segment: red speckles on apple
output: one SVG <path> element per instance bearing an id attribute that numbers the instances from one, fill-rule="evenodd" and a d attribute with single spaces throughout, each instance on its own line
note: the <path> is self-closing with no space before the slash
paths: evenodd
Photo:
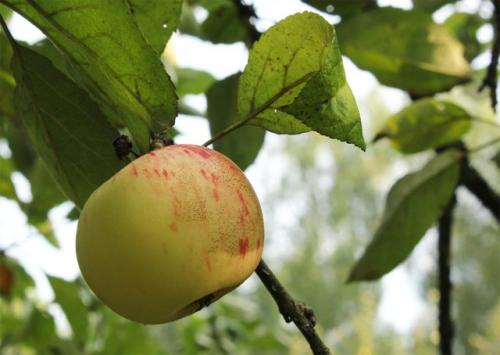
<path id="1" fill-rule="evenodd" d="M 169 175 L 168 171 L 166 169 L 162 169 L 162 174 L 167 180 L 169 176 Z"/>
<path id="2" fill-rule="evenodd" d="M 241 191 L 239 189 L 237 192 L 238 197 L 243 208 L 244 214 L 244 216 L 248 216 L 249 214 L 249 210 L 246 202 Z"/>
<path id="3" fill-rule="evenodd" d="M 138 172 L 136 167 L 133 163 L 131 166 L 131 171 L 132 175 L 137 177 L 138 176 Z"/>
<path id="4" fill-rule="evenodd" d="M 217 189 L 214 189 L 213 191 L 213 195 L 214 199 L 218 202 L 220 198 L 220 197 L 219 193 Z"/>
<path id="5" fill-rule="evenodd" d="M 205 148 L 194 146 L 186 145 L 184 151 L 187 149 L 192 152 L 200 156 L 205 159 L 211 158 L 212 152 Z"/>
<path id="6" fill-rule="evenodd" d="M 239 241 L 239 253 L 241 257 L 245 257 L 249 247 L 249 242 L 248 238 L 244 237 L 246 238 L 240 238 Z"/>
<path id="7" fill-rule="evenodd" d="M 159 169 L 156 169 L 155 167 L 154 172 L 159 178 L 161 175 Z"/>
<path id="8" fill-rule="evenodd" d="M 173 232 L 177 232 L 178 231 L 177 226 L 175 222 L 174 222 L 169 225 L 169 229 Z"/>
<path id="9" fill-rule="evenodd" d="M 205 259 L 205 264 L 208 271 L 209 272 L 213 271 L 212 270 L 211 260 L 209 256 L 208 255 Z"/>
<path id="10" fill-rule="evenodd" d="M 201 168 L 203 169 L 200 169 L 200 172 L 205 179 L 208 180 L 208 177 L 206 172 L 205 169 Z"/>
<path id="11" fill-rule="evenodd" d="M 147 154 L 150 156 L 154 157 L 157 155 L 152 151 Z"/>

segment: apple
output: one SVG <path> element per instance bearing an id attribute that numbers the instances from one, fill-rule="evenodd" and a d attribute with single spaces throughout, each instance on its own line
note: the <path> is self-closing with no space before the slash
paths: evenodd
<path id="1" fill-rule="evenodd" d="M 129 319 L 146 324 L 169 322 L 193 313 L 237 287 L 256 269 L 261 257 L 264 238 L 263 217 L 258 199 L 250 183 L 236 164 L 220 153 L 201 146 L 179 144 L 161 148 L 144 155 L 130 163 L 93 192 L 83 207 L 78 224 L 76 247 L 78 263 L 85 281 L 98 297 L 115 312 Z"/>

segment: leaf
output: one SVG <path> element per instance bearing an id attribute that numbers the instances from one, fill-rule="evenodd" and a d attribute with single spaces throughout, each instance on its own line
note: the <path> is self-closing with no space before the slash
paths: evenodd
<path id="1" fill-rule="evenodd" d="M 183 33 L 199 37 L 201 39 L 209 41 L 216 44 L 223 43 L 232 43 L 240 41 L 246 41 L 248 38 L 248 29 L 243 25 L 239 11 L 234 2 L 230 0 L 193 0 L 186 3 L 183 11 L 180 28 Z M 205 19 L 201 22 L 196 19 L 195 12 L 199 11 L 200 7 L 208 13 Z"/>
<path id="2" fill-rule="evenodd" d="M 312 129 L 324 135 L 354 144 L 364 149 L 360 118 L 356 103 L 346 81 L 341 58 L 333 27 L 320 16 L 309 12 L 291 15 L 269 29 L 254 46 L 250 52 L 249 60 L 240 80 L 238 95 L 238 117 L 244 119 L 252 118 L 248 123 L 260 126 L 276 133 L 301 133 Z"/>
<path id="3" fill-rule="evenodd" d="M 481 26 L 486 23 L 485 19 L 476 14 L 456 12 L 447 18 L 444 24 L 462 43 L 465 51 L 464 54 L 466 59 L 470 61 L 480 54 L 483 49 L 482 46 L 477 37 L 477 32 Z"/>
<path id="4" fill-rule="evenodd" d="M 14 117 L 15 111 L 13 101 L 13 94 L 15 85 L 15 81 L 10 71 L 9 65 L 12 52 L 11 48 L 8 42 L 7 38 L 4 33 L 0 29 L 0 116 Z"/>
<path id="5" fill-rule="evenodd" d="M 207 93 L 207 116 L 209 121 L 211 134 L 213 136 L 235 122 L 236 115 L 237 93 L 238 83 L 240 75 L 236 74 L 216 83 L 211 87 Z M 253 163 L 264 142 L 265 130 L 259 127 L 244 126 L 225 136 L 221 139 L 214 142 L 214 148 L 227 156 L 232 160 L 243 170 Z"/>
<path id="6" fill-rule="evenodd" d="M 17 83 L 16 92 L 16 103 L 30 137 L 37 150 L 65 194 L 80 208 L 92 192 L 121 168 L 124 164 L 116 157 L 112 143 L 118 134 L 107 122 L 98 107 L 90 98 L 87 93 L 79 88 L 52 65 L 49 60 L 27 48 L 18 45 L 18 55 L 13 58 L 13 68 Z"/>
<path id="7" fill-rule="evenodd" d="M 33 308 L 29 318 L 26 322 L 23 332 L 23 344 L 30 346 L 37 350 L 37 353 L 44 354 L 48 354 L 48 347 L 58 341 L 55 329 L 55 324 L 53 318 L 47 313 L 45 311 Z"/>
<path id="8" fill-rule="evenodd" d="M 14 171 L 12 164 L 10 159 L 6 159 L 0 156 L 0 196 L 13 200 L 17 200 L 17 195 L 13 184 L 11 180 L 11 175 Z"/>
<path id="9" fill-rule="evenodd" d="M 429 161 L 421 170 L 407 175 L 396 182 L 388 194 L 384 213 L 382 221 L 373 238 L 360 259 L 356 263 L 349 276 L 348 282 L 377 279 L 389 272 L 406 259 L 428 229 L 438 220 L 453 194 L 459 180 L 460 160 L 462 156 L 460 152 L 453 150 L 448 150 Z"/>
<path id="10" fill-rule="evenodd" d="M 455 1 L 453 0 L 413 0 L 413 3 L 415 8 L 427 11 L 431 13 L 445 5 L 449 3 L 451 3 Z"/>
<path id="11" fill-rule="evenodd" d="M 347 21 L 342 22 L 337 28 L 342 52 L 353 60 L 356 65 L 373 73 L 382 84 L 397 87 L 418 96 L 424 96 L 431 95 L 437 92 L 448 90 L 455 85 L 466 81 L 470 75 L 470 67 L 464 56 L 464 47 L 448 30 L 445 26 L 434 23 L 430 14 L 417 11 L 407 11 L 400 9 L 385 7 L 358 15 Z"/>
<path id="12" fill-rule="evenodd" d="M 62 308 L 70 324 L 73 331 L 73 337 L 77 340 L 83 343 L 87 340 L 88 332 L 88 311 L 81 299 L 79 293 L 79 284 L 76 282 L 69 282 L 49 275 L 48 278 L 55 295 L 55 300 Z"/>
<path id="13" fill-rule="evenodd" d="M 357 14 L 361 12 L 366 11 L 367 7 L 371 5 L 372 0 L 303 0 L 303 2 L 322 11 L 336 15 L 340 15 L 343 19 L 350 16 Z"/>
<path id="14" fill-rule="evenodd" d="M 59 245 L 51 222 L 48 216 L 49 210 L 67 200 L 42 160 L 39 156 L 35 162 L 28 177 L 31 185 L 32 201 L 28 204 L 23 204 L 21 209 L 26 213 L 29 223 L 37 229 L 39 233 L 43 235 L 53 246 L 58 247 Z"/>
<path id="15" fill-rule="evenodd" d="M 188 94 L 201 94 L 206 92 L 211 85 L 215 82 L 215 78 L 211 74 L 207 72 L 193 69 L 189 68 L 176 68 L 175 72 L 177 75 L 177 94 L 180 96 L 184 96 Z"/>
<path id="16" fill-rule="evenodd" d="M 81 75 L 78 79 L 92 94 L 106 114 L 107 118 L 116 126 L 126 126 L 133 136 L 141 151 L 149 150 L 150 130 L 161 131 L 168 126 L 172 126 L 177 113 L 175 89 L 161 63 L 157 54 L 144 39 L 135 22 L 128 4 L 122 1 L 76 0 L 69 2 L 45 0 L 36 1 L 28 0 L 4 0 L 5 4 L 28 19 L 45 33 L 72 63 Z"/>
<path id="17" fill-rule="evenodd" d="M 388 137 L 391 141 L 395 149 L 403 153 L 415 153 L 445 145 L 461 138 L 471 128 L 471 116 L 462 108 L 452 103 L 429 98 L 416 101 L 388 119 L 385 127 L 377 136 L 381 138 Z"/>
<path id="18" fill-rule="evenodd" d="M 147 330 L 143 325 L 135 322 L 125 321 L 109 310 L 105 309 L 102 315 L 106 321 L 105 335 L 103 337 L 103 347 L 97 354 L 107 355 L 110 354 L 131 355 L 144 354 L 159 355 L 164 353 L 161 348 L 160 344 Z"/>
<path id="19" fill-rule="evenodd" d="M 21 119 L 17 117 L 15 120 L 7 120 L 4 122 L 5 132 L 5 138 L 7 138 L 8 144 L 12 154 L 11 159 L 16 171 L 19 171 L 28 177 L 34 165 L 36 158 L 36 153 L 33 148 L 32 144 L 21 122 L 17 122 Z"/>
<path id="20" fill-rule="evenodd" d="M 162 53 L 168 40 L 179 24 L 183 0 L 128 0 L 133 14 L 140 29 L 143 35 L 146 40 L 158 54 Z"/>
<path id="21" fill-rule="evenodd" d="M 248 30 L 242 24 L 238 10 L 233 1 L 227 0 L 211 0 L 203 2 L 205 7 L 209 12 L 209 14 L 205 21 L 200 25 L 200 37 L 214 43 L 233 43 L 239 41 L 244 41 L 248 36 Z"/>

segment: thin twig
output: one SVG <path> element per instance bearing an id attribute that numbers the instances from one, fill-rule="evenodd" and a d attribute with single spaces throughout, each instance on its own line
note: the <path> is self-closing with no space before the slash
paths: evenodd
<path id="1" fill-rule="evenodd" d="M 239 17 L 242 23 L 246 28 L 248 32 L 248 39 L 246 42 L 247 47 L 251 47 L 252 44 L 260 38 L 261 32 L 256 29 L 254 22 L 257 18 L 257 16 L 254 7 L 251 5 L 244 3 L 243 0 L 232 0 L 236 8 L 237 8 Z"/>
<path id="2" fill-rule="evenodd" d="M 492 25 L 494 29 L 494 34 L 493 43 L 491 51 L 491 60 L 489 66 L 488 66 L 486 75 L 482 83 L 479 88 L 479 91 L 482 91 L 485 87 L 489 87 L 491 101 L 491 105 L 494 111 L 496 111 L 497 99 L 497 70 L 500 53 L 500 0 L 492 0 L 494 8 L 494 12 L 492 18 Z"/>
<path id="3" fill-rule="evenodd" d="M 293 299 L 266 264 L 262 259 L 256 270 L 258 276 L 272 296 L 277 304 L 280 312 L 283 316 L 286 322 L 288 323 L 293 321 L 297 327 L 301 332 L 309 344 L 313 354 L 320 354 L 322 355 L 331 354 L 330 351 L 316 332 L 314 328 L 316 322 L 312 309 L 306 305 Z"/>
<path id="4" fill-rule="evenodd" d="M 453 220 L 453 211 L 456 204 L 455 194 L 453 196 L 440 219 L 438 227 L 439 234 L 438 241 L 438 280 L 440 296 L 439 301 L 439 320 L 440 350 L 442 355 L 451 355 L 453 342 L 454 328 L 451 313 L 451 297 L 452 285 L 450 275 L 451 232 Z"/>
<path id="5" fill-rule="evenodd" d="M 500 195 L 488 185 L 488 183 L 477 170 L 475 170 L 466 160 L 462 166 L 461 179 L 461 184 L 463 185 L 480 200 L 483 205 L 487 208 L 496 219 L 499 224 L 500 222 Z"/>

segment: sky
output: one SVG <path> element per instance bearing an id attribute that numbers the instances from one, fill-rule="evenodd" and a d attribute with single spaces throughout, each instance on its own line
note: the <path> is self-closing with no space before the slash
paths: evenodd
<path id="1" fill-rule="evenodd" d="M 33 228 L 28 227 L 24 216 L 13 202 L 0 198 L 0 248 L 16 243 L 9 249 L 9 255 L 20 259 L 36 280 L 41 299 L 48 301 L 52 300 L 53 294 L 41 271 L 67 279 L 73 279 L 79 275 L 75 252 L 76 223 L 67 221 L 64 217 L 72 207 L 71 203 L 66 203 L 52 210 L 50 214 L 61 247 L 58 251 L 37 235 Z M 175 33 L 169 44 L 175 63 L 180 66 L 205 70 L 213 74 L 216 78 L 221 79 L 243 69 L 246 63 L 248 51 L 243 44 L 215 45 L 201 41 L 195 38 Z M 407 333 L 423 314 L 425 305 L 418 296 L 413 276 L 403 267 L 399 267 L 382 279 L 383 297 L 379 307 L 379 319 L 390 324 L 400 333 Z M 280 136 L 268 134 L 263 148 L 257 160 L 246 172 L 256 191 L 258 196 L 264 196 L 270 187 L 279 183 L 286 170 L 286 164 L 280 156 Z M 408 102 L 406 96 L 398 90 L 379 86 L 372 75 L 355 67 L 348 59 L 344 57 L 344 64 L 348 81 L 359 104 L 364 128 L 370 124 L 362 118 L 366 116 L 364 103 L 376 87 L 380 89 L 383 97 L 387 98 L 388 108 L 391 112 L 396 112 Z M 297 0 L 254 0 L 260 22 L 256 24 L 259 30 L 263 31 L 279 20 L 291 14 L 305 10 L 315 11 Z M 183 133 L 175 139 L 177 143 L 201 144 L 210 137 L 206 120 L 182 115 L 177 118 L 176 127 Z M 15 38 L 32 43 L 44 37 L 39 31 L 19 16 L 14 16 L 10 24 L 10 28 Z M 26 200 L 30 199 L 29 184 L 21 174 L 15 174 L 14 181 L 19 195 Z M 418 247 L 416 252 L 420 260 L 426 265 L 433 262 L 429 258 L 430 238 L 426 238 Z M 206 105 L 203 95 L 192 95 L 188 99 L 191 104 L 203 111 Z M 384 0 L 378 2 L 382 5 L 395 5 L 408 8 L 412 5 L 410 1 Z M 479 1 L 472 0 L 461 2 L 462 10 L 475 9 Z M 436 16 L 437 21 L 446 17 L 450 10 L 443 9 Z M 0 143 L 0 155 L 8 156 L 9 152 L 6 145 Z M 336 21 L 335 17 L 320 13 L 332 23 Z M 486 38 L 491 35 L 491 30 L 486 29 L 482 35 Z M 480 66 L 488 58 L 482 58 L 476 65 Z M 50 308 L 53 313 L 60 314 L 60 309 Z M 273 166 L 273 174 L 269 173 L 269 166 Z M 290 215 L 282 215 L 283 219 L 290 219 Z"/>

